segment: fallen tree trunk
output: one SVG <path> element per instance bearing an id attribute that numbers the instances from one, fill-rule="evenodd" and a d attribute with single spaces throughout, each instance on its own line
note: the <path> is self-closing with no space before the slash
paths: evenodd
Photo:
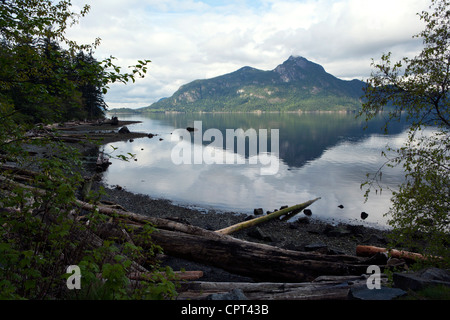
<path id="1" fill-rule="evenodd" d="M 257 280 L 293 282 L 300 282 L 309 281 L 321 275 L 360 275 L 366 272 L 367 267 L 359 257 L 343 255 L 325 255 L 288 250 L 266 245 L 237 239 L 227 236 L 217 237 L 215 233 L 204 230 L 206 234 L 199 235 L 166 230 L 160 228 L 151 235 L 154 242 L 162 247 L 165 254 L 179 257 L 218 267 L 233 273 L 251 277 Z"/>
<path id="2" fill-rule="evenodd" d="M 217 233 L 226 234 L 230 234 L 236 231 L 256 225 L 282 216 L 287 215 L 292 212 L 296 213 L 306 208 L 321 198 L 316 198 L 316 199 L 305 202 L 304 203 L 289 207 L 272 213 L 261 217 L 255 218 L 251 220 L 245 221 L 229 227 L 216 231 Z"/>
<path id="3" fill-rule="evenodd" d="M 325 281 L 317 281 L 298 283 L 273 283 L 263 282 L 257 283 L 235 282 L 207 282 L 195 281 L 182 284 L 178 292 L 177 300 L 200 300 L 211 299 L 211 295 L 215 295 L 228 294 L 234 290 L 240 290 L 245 297 L 250 300 L 347 300 L 351 286 L 367 282 L 366 278 L 359 276 L 353 276 L 351 277 L 335 277 L 334 279 Z"/>
<path id="4" fill-rule="evenodd" d="M 154 243 L 162 247 L 165 254 L 218 267 L 233 273 L 269 281 L 302 282 L 311 280 L 322 275 L 360 275 L 366 272 L 367 266 L 362 258 L 346 255 L 326 255 L 288 250 L 272 246 L 241 240 L 209 230 L 164 219 L 139 215 L 131 212 L 119 210 L 108 207 L 98 206 L 78 201 L 79 205 L 88 210 L 97 210 L 101 213 L 111 215 L 124 221 L 131 228 L 136 230 L 129 234 L 137 244 L 145 247 L 146 243 L 140 243 L 137 236 L 144 223 L 152 223 L 157 229 L 151 236 Z"/>
<path id="5" fill-rule="evenodd" d="M 143 243 L 138 235 L 145 223 L 152 223 L 157 229 L 151 235 L 153 243 L 161 246 L 166 254 L 218 267 L 233 273 L 267 281 L 298 282 L 310 281 L 319 276 L 326 275 L 361 275 L 367 271 L 367 266 L 362 258 L 354 256 L 342 255 L 324 255 L 316 253 L 293 251 L 267 245 L 240 240 L 227 235 L 193 226 L 183 224 L 170 220 L 139 215 L 134 213 L 100 205 L 94 205 L 77 200 L 76 203 L 82 208 L 90 211 L 95 210 L 111 216 L 115 219 L 120 219 L 134 231 L 128 234 L 134 242 L 145 249 L 148 243 Z M 0 177 L 4 181 L 16 186 L 23 184 Z M 44 190 L 26 186 L 37 193 L 44 193 Z"/>
<path id="6" fill-rule="evenodd" d="M 356 249 L 356 255 L 362 257 L 370 257 L 378 253 L 386 253 L 394 258 L 404 259 L 414 261 L 426 260 L 428 258 L 420 254 L 412 252 L 394 249 L 390 249 L 371 246 L 359 245 Z"/>
<path id="7" fill-rule="evenodd" d="M 326 255 L 282 249 L 277 247 L 242 240 L 215 232 L 165 219 L 144 216 L 133 213 L 101 206 L 96 206 L 78 201 L 83 208 L 91 210 L 96 209 L 102 213 L 114 216 L 137 224 L 129 224 L 129 228 L 134 228 L 138 234 L 142 223 L 150 223 L 156 226 L 158 230 L 151 234 L 153 242 L 161 246 L 166 254 L 218 267 L 233 273 L 269 281 L 275 281 L 298 282 L 309 281 L 321 275 L 360 275 L 366 272 L 367 266 L 362 258 L 346 255 Z M 145 246 L 145 244 L 137 242 L 138 245 Z"/>

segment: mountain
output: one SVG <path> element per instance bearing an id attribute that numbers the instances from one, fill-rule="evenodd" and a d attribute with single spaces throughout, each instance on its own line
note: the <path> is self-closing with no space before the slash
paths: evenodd
<path id="1" fill-rule="evenodd" d="M 339 79 L 325 71 L 323 67 L 304 58 L 292 56 L 272 71 L 263 71 L 248 66 L 231 73 L 209 79 L 196 80 L 180 87 L 171 97 L 159 100 L 148 107 L 139 109 L 140 112 L 153 111 L 183 111 L 187 112 L 234 111 L 246 112 L 259 110 L 263 111 L 334 110 L 354 110 L 359 108 L 364 82 L 358 80 L 346 81 Z"/>

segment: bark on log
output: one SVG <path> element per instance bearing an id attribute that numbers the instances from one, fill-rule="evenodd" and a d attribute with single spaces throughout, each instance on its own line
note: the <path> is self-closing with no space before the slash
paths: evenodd
<path id="1" fill-rule="evenodd" d="M 203 230 L 208 234 L 198 235 L 166 230 L 160 228 L 152 234 L 152 238 L 155 243 L 161 246 L 166 254 L 218 267 L 233 273 L 251 277 L 257 280 L 292 282 L 300 282 L 309 281 L 321 275 L 360 275 L 366 272 L 367 267 L 361 258 L 344 255 L 324 255 L 287 250 L 276 247 L 241 240 L 223 235 L 219 238 L 215 232 Z"/>
<path id="2" fill-rule="evenodd" d="M 166 254 L 215 266 L 234 273 L 268 281 L 297 282 L 309 281 L 321 275 L 360 275 L 366 272 L 367 268 L 362 258 L 348 255 L 325 255 L 281 249 L 281 248 L 241 240 L 219 233 L 165 219 L 149 217 L 108 207 L 94 205 L 77 200 L 77 204 L 81 207 L 88 210 L 96 210 L 103 213 L 135 223 L 129 226 L 135 228 L 135 232 L 139 232 L 143 224 L 149 222 L 158 228 L 151 235 L 153 242 L 161 246 Z M 138 238 L 130 231 L 131 237 L 137 245 L 145 247 L 146 243 L 140 243 Z M 6 182 L 6 180 L 16 185 L 20 184 L 0 176 L 0 181 Z M 41 189 L 37 189 L 38 194 L 45 191 Z M 35 191 L 37 188 L 27 187 Z"/>
<path id="3" fill-rule="evenodd" d="M 335 281 L 315 282 L 293 283 L 268 283 L 222 282 L 202 282 L 198 281 L 184 283 L 178 291 L 179 294 L 176 300 L 205 300 L 212 294 L 222 294 L 227 293 L 235 289 L 241 290 L 245 296 L 250 300 L 347 300 L 350 287 L 349 277 L 341 280 L 337 279 Z M 367 280 L 360 277 L 354 277 L 351 280 L 355 283 Z"/>
<path id="4" fill-rule="evenodd" d="M 215 232 L 165 219 L 144 216 L 133 213 L 101 206 L 97 206 L 79 201 L 77 202 L 85 209 L 92 210 L 96 209 L 102 213 L 116 216 L 137 223 L 128 225 L 140 231 L 140 225 L 147 222 L 153 224 L 158 230 L 152 234 L 152 241 L 161 246 L 166 254 L 218 267 L 233 273 L 271 281 L 299 282 L 308 281 L 322 275 L 360 275 L 366 272 L 368 266 L 364 264 L 364 259 L 358 257 L 345 255 L 325 255 L 288 250 L 263 244 L 245 241 Z M 136 242 L 137 245 L 145 246 L 145 244 Z"/>
<path id="5" fill-rule="evenodd" d="M 372 246 L 359 245 L 356 249 L 356 255 L 362 257 L 370 257 L 378 253 L 387 253 L 392 257 L 402 259 L 406 259 L 412 261 L 426 260 L 427 258 L 420 254 L 401 250 L 384 248 Z"/>
<path id="6" fill-rule="evenodd" d="M 256 225 L 266 221 L 280 217 L 284 215 L 287 215 L 292 212 L 296 213 L 304 209 L 321 198 L 316 198 L 316 199 L 308 201 L 304 203 L 289 207 L 272 213 L 261 217 L 255 218 L 251 220 L 245 221 L 229 227 L 216 231 L 217 233 L 226 234 L 230 234 L 236 231 Z M 292 216 L 288 217 L 291 218 Z"/>
<path id="7" fill-rule="evenodd" d="M 204 276 L 203 271 L 174 271 L 174 274 L 176 278 L 176 280 L 197 280 Z M 130 280 L 148 280 L 148 279 L 153 277 L 154 275 L 153 273 L 147 272 L 137 272 L 133 273 L 127 275 Z"/>

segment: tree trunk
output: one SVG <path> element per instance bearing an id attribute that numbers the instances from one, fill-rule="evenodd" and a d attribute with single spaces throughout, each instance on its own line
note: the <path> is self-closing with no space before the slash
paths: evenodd
<path id="1" fill-rule="evenodd" d="M 256 225 L 288 214 L 293 212 L 295 213 L 289 216 L 290 218 L 295 214 L 304 209 L 315 202 L 321 198 L 316 198 L 316 199 L 308 201 L 304 203 L 283 209 L 261 217 L 255 218 L 251 220 L 242 222 L 232 226 L 216 231 L 217 233 L 226 234 L 230 234 L 236 231 Z"/>
<path id="2" fill-rule="evenodd" d="M 77 204 L 81 207 L 88 210 L 98 210 L 102 213 L 110 215 L 116 219 L 120 219 L 136 230 L 129 235 L 136 244 L 145 248 L 146 244 L 141 242 L 137 236 L 144 223 L 151 223 L 158 229 L 151 234 L 153 242 L 163 248 L 165 254 L 215 266 L 233 273 L 267 281 L 298 282 L 310 281 L 319 276 L 326 275 L 360 275 L 368 271 L 363 258 L 345 255 L 326 255 L 287 250 L 272 246 L 240 240 L 227 235 L 193 226 L 187 225 L 164 219 L 144 216 L 118 209 L 90 204 L 78 200 Z M 21 184 L 0 176 L 0 182 L 8 182 L 16 186 Z M 45 190 L 29 187 L 28 188 L 42 194 Z"/>
<path id="3" fill-rule="evenodd" d="M 159 228 L 156 232 L 152 233 L 152 240 L 163 248 L 164 253 L 170 255 L 218 267 L 233 273 L 251 277 L 257 280 L 292 282 L 300 282 L 309 281 L 321 275 L 360 275 L 366 272 L 367 267 L 360 258 L 346 255 L 325 255 L 287 250 L 271 246 L 235 239 L 229 236 L 217 237 L 217 233 L 207 231 L 203 234 L 199 235 L 167 230 Z"/>
<path id="4" fill-rule="evenodd" d="M 336 277 L 332 280 L 324 281 L 318 281 L 299 283 L 269 283 L 265 282 L 257 283 L 233 282 L 201 282 L 199 281 L 183 283 L 178 291 L 178 300 L 203 300 L 208 299 L 211 294 L 225 294 L 237 289 L 242 291 L 246 298 L 250 300 L 347 300 L 351 284 L 355 285 L 360 283 L 364 283 L 368 280 L 360 276 L 354 276 L 352 277 Z"/>
<path id="5" fill-rule="evenodd" d="M 83 208 L 91 210 L 96 207 L 101 213 L 112 215 L 130 222 L 129 226 L 135 229 L 135 233 L 139 233 L 142 223 L 152 223 L 157 229 L 151 236 L 154 243 L 161 246 L 165 254 L 218 267 L 233 273 L 269 281 L 301 282 L 308 281 L 322 275 L 360 275 L 366 272 L 368 266 L 364 264 L 364 259 L 359 257 L 346 255 L 326 255 L 288 250 L 272 246 L 242 240 L 215 232 L 165 219 L 143 216 L 130 212 L 100 206 L 96 206 L 78 201 Z M 134 237 L 136 244 L 145 247 L 145 243 L 139 243 L 138 237 Z"/>

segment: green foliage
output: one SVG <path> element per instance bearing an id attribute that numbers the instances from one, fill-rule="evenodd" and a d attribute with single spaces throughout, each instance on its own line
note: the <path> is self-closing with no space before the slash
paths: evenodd
<path id="1" fill-rule="evenodd" d="M 100 43 L 100 39 L 96 39 L 92 45 L 80 45 L 64 37 L 67 28 L 78 22 L 79 17 L 86 15 L 90 9 L 87 5 L 78 13 L 71 11 L 71 0 L 55 2 L 51 1 L 10 0 L 2 2 L 0 13 L 0 82 L 0 103 L 15 105 L 17 119 L 30 122 L 54 122 L 68 120 L 101 117 L 106 107 L 102 95 L 107 93 L 109 83 L 135 81 L 135 77 L 145 77 L 149 60 L 139 60 L 135 66 L 130 66 L 131 73 L 123 73 L 120 67 L 113 64 L 114 56 L 98 62 L 92 55 L 93 51 Z"/>
<path id="2" fill-rule="evenodd" d="M 388 213 L 391 225 L 394 229 L 392 245 L 409 247 L 421 252 L 430 257 L 439 256 L 443 259 L 429 259 L 435 263 L 449 266 L 450 258 L 449 244 L 450 238 L 449 234 L 450 164 L 450 130 L 449 96 L 450 72 L 450 52 L 449 48 L 450 12 L 448 0 L 432 0 L 430 8 L 434 10 L 432 13 L 422 12 L 419 17 L 427 24 L 425 30 L 417 36 L 423 38 L 424 48 L 418 56 L 411 59 L 407 58 L 395 63 L 391 63 L 391 54 L 384 54 L 378 64 L 372 63 L 376 70 L 368 81 L 368 85 L 365 89 L 365 100 L 360 115 L 365 115 L 368 120 L 389 106 L 388 116 L 385 129 L 390 121 L 397 121 L 405 116 L 411 124 L 407 139 L 403 147 L 397 149 L 389 148 L 385 155 L 387 159 L 386 165 L 391 167 L 401 165 L 405 172 L 405 182 L 397 190 L 393 190 L 392 207 Z M 365 184 L 373 186 L 375 182 L 381 187 L 381 170 Z"/>
<path id="3" fill-rule="evenodd" d="M 58 133 L 52 132 L 43 135 L 35 135 L 43 129 L 43 125 L 35 126 L 34 122 L 50 122 L 72 118 L 99 117 L 105 107 L 102 97 L 107 91 L 109 83 L 134 81 L 136 76 L 144 76 L 149 60 L 139 61 L 130 73 L 124 73 L 112 63 L 113 57 L 97 62 L 90 52 L 100 43 L 97 39 L 93 45 L 79 45 L 65 37 L 64 31 L 90 10 L 87 5 L 79 13 L 71 12 L 71 1 L 49 1 L 12 0 L 1 1 L 0 12 L 0 113 L 0 299 L 170 299 L 175 295 L 174 276 L 168 269 L 163 273 L 154 257 L 161 249 L 152 244 L 150 236 L 155 227 L 145 226 L 139 235 L 142 239 L 139 246 L 117 238 L 102 239 L 98 235 L 102 227 L 108 224 L 110 217 L 105 217 L 96 210 L 83 210 L 77 204 L 77 196 L 84 180 L 82 176 L 83 169 L 78 150 L 52 138 Z M 82 271 L 82 291 L 72 291 L 67 288 L 67 269 L 71 265 L 78 265 Z M 148 280 L 131 282 L 128 277 L 134 264 L 141 262 L 152 271 Z M 35 150 L 45 150 L 46 157 L 32 157 Z M 91 195 L 89 199 L 97 199 L 99 195 Z"/>

